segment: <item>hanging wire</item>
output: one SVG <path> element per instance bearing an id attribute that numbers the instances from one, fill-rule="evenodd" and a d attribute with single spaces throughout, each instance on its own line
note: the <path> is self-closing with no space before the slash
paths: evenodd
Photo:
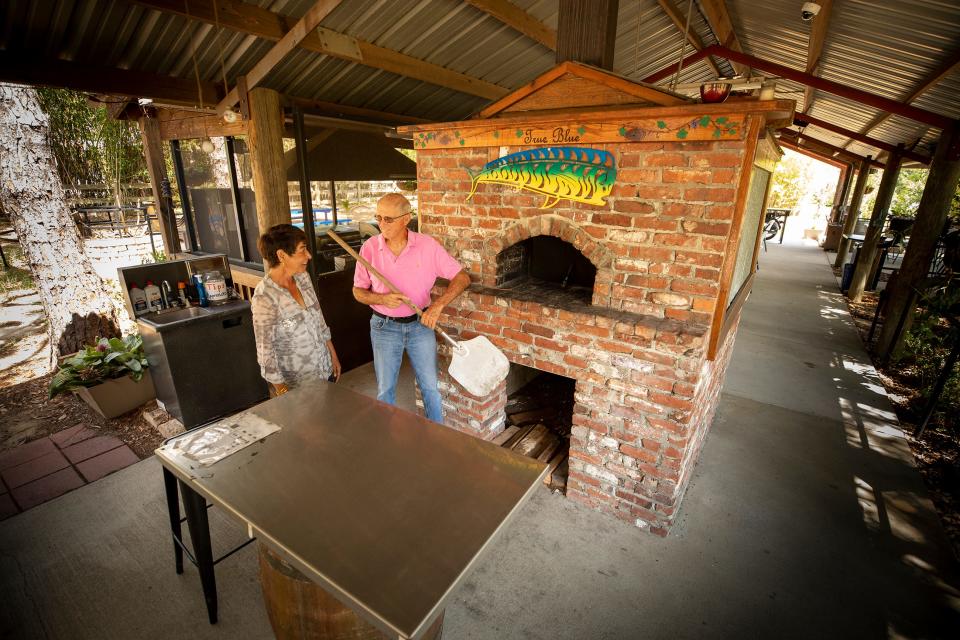
<path id="1" fill-rule="evenodd" d="M 204 110 L 202 85 L 200 79 L 196 55 L 196 46 L 193 38 L 190 38 L 191 56 L 193 66 L 198 90 L 198 97 L 200 105 L 200 111 Z M 184 0 L 185 11 L 188 21 L 192 20 L 189 8 L 189 0 Z"/>
<path id="2" fill-rule="evenodd" d="M 217 4 L 218 4 L 215 0 L 213 4 L 215 23 L 217 31 L 216 39 L 218 48 L 222 79 L 225 95 L 229 93 L 229 88 L 226 77 L 223 50 L 223 46 L 221 38 L 221 34 L 222 30 L 219 23 Z"/>
<path id="3" fill-rule="evenodd" d="M 641 30 L 643 7 L 643 0 L 638 0 L 637 6 L 638 10 L 637 25 L 635 42 L 634 53 L 635 68 L 633 72 L 635 76 L 639 74 L 640 66 L 640 50 Z"/>
<path id="4" fill-rule="evenodd" d="M 688 0 L 688 5 L 686 22 L 679 59 L 678 67 L 674 77 L 670 85 L 670 89 L 674 90 L 678 82 L 683 65 L 686 46 L 688 41 L 689 29 L 693 6 L 693 0 Z"/>

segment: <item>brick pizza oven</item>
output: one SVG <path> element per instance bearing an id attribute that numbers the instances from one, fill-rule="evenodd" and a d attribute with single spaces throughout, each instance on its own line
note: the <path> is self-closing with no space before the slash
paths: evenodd
<path id="1" fill-rule="evenodd" d="M 664 536 L 670 529 L 716 408 L 743 303 L 752 284 L 763 204 L 778 149 L 767 127 L 791 121 L 795 103 L 744 98 L 720 104 L 701 104 L 580 64 L 568 61 L 464 122 L 404 127 L 417 149 L 420 230 L 440 240 L 470 273 L 473 284 L 448 310 L 441 322 L 464 340 L 481 333 L 501 348 L 511 362 L 576 380 L 569 452 L 568 497 Z M 503 431 L 506 383 L 487 397 L 473 397 L 441 373 L 446 424 L 487 440 Z"/>

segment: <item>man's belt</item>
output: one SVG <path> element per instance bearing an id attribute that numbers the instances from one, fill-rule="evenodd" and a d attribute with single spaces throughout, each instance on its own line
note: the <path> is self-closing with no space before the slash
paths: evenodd
<path id="1" fill-rule="evenodd" d="M 374 315 L 378 317 L 393 321 L 399 323 L 410 323 L 418 320 L 418 315 L 416 314 L 411 315 L 402 317 L 398 317 L 388 316 L 379 312 L 375 310 L 371 309 Z"/>

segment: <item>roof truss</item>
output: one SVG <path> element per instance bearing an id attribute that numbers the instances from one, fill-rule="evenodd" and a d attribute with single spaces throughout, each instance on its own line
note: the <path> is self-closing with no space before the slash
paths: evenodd
<path id="1" fill-rule="evenodd" d="M 297 45 L 303 49 L 394 73 L 439 86 L 492 100 L 498 99 L 509 93 L 508 89 L 416 58 L 329 30 L 323 29 L 324 38 L 315 30 L 309 31 Z M 188 14 L 183 0 L 126 0 L 152 9 L 197 20 L 232 30 L 271 40 L 281 40 L 290 30 L 285 16 L 238 0 L 216 0 L 218 10 L 214 11 L 214 0 L 190 0 Z"/>

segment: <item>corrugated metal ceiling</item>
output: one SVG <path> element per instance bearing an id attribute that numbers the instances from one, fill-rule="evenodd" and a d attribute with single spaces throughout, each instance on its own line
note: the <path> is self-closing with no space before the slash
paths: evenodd
<path id="1" fill-rule="evenodd" d="M 268 51 L 274 42 L 121 0 L 8 0 L 0 10 L 0 49 L 72 61 L 79 64 L 141 71 L 188 80 L 194 79 L 194 61 L 201 80 L 230 86 Z M 553 51 L 461 0 L 345 0 L 324 19 L 322 26 L 510 90 L 518 88 L 554 65 Z M 960 52 L 960 4 L 954 1 L 914 0 L 835 0 L 817 74 L 826 79 L 898 101 L 908 98 L 933 72 Z M 270 74 L 264 84 L 290 95 L 436 120 L 463 119 L 489 103 L 489 99 L 299 48 L 285 58 Z M 799 0 L 725 0 L 730 18 L 744 53 L 801 70 L 805 68 L 811 23 L 801 21 Z M 678 62 L 682 47 L 688 56 L 693 50 L 656 0 L 620 0 L 614 71 L 637 80 Z M 881 112 L 875 108 L 817 90 L 809 111 L 812 116 L 858 132 Z M 915 106 L 953 118 L 960 117 L 960 71 L 955 70 L 912 102 Z M 891 144 L 921 139 L 920 149 L 936 140 L 940 131 L 896 115 L 882 122 L 867 134 Z M 316 0 L 253 0 L 249 3 L 281 15 L 292 25 Z M 691 7 L 690 28 L 707 46 L 718 42 L 697 2 L 673 0 L 682 15 Z M 549 27 L 557 28 L 557 0 L 512 0 L 514 4 Z M 811 125 L 806 133 L 859 154 L 878 154 L 876 149 Z M 715 77 L 706 60 L 685 67 L 677 80 L 682 84 L 696 84 Z M 803 110 L 803 85 L 780 79 L 777 96 L 798 100 L 798 110 Z M 733 72 L 727 61 L 715 59 L 724 75 Z"/>

